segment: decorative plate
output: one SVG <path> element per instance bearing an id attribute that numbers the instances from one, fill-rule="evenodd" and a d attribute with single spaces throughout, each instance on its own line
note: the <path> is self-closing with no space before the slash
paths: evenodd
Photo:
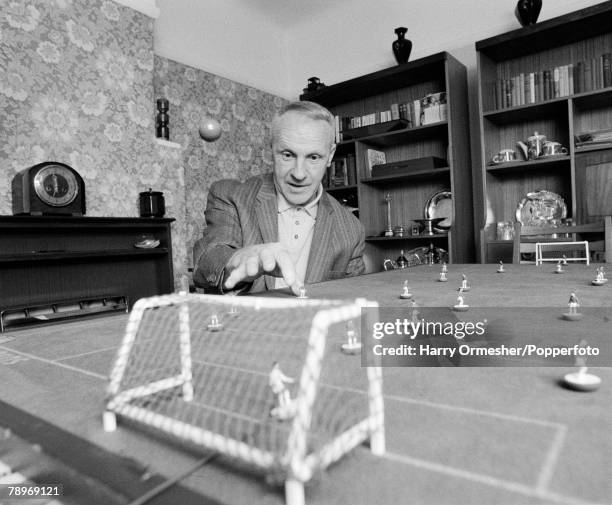
<path id="1" fill-rule="evenodd" d="M 160 245 L 160 241 L 155 239 L 144 239 L 134 244 L 135 247 L 143 249 L 149 249 L 158 247 Z"/>
<path id="2" fill-rule="evenodd" d="M 433 226 L 434 231 L 443 232 L 447 231 L 451 228 L 453 212 L 452 205 L 452 193 L 448 190 L 443 190 L 435 193 L 430 197 L 426 203 L 424 212 L 427 219 L 440 218 L 444 218 L 443 220 Z"/>
<path id="3" fill-rule="evenodd" d="M 567 214 L 567 209 L 563 198 L 558 194 L 545 190 L 539 190 L 527 194 L 519 203 L 516 210 L 516 220 L 523 225 L 532 226 L 542 226 L 547 225 L 554 221 L 560 220 L 565 218 Z"/>

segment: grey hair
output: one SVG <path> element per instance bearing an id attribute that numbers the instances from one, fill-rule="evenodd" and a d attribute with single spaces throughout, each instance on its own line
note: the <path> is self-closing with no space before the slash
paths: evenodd
<path id="1" fill-rule="evenodd" d="M 335 121 L 334 117 L 330 111 L 324 107 L 314 102 L 306 101 L 295 101 L 287 104 L 280 109 L 275 115 L 272 121 L 271 130 L 272 144 L 279 134 L 279 128 L 280 118 L 285 114 L 291 112 L 295 112 L 302 115 L 306 118 L 313 120 L 320 120 L 325 122 L 329 125 L 330 139 L 330 145 L 335 144 Z"/>

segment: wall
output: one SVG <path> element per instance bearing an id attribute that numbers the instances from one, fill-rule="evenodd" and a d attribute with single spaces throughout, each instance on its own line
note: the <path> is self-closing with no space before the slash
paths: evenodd
<path id="1" fill-rule="evenodd" d="M 154 160 L 152 126 L 153 22 L 151 18 L 111 1 L 96 0 L 92 2 L 63 0 L 54 2 L 6 2 L 0 20 L 1 46 L 0 65 L 0 105 L 2 126 L 0 133 L 0 214 L 11 214 L 10 181 L 15 173 L 40 161 L 53 160 L 65 162 L 77 170 L 85 178 L 87 190 L 87 214 L 93 216 L 138 216 L 138 193 L 148 184 L 149 167 Z"/>
<path id="2" fill-rule="evenodd" d="M 76 169 L 86 181 L 87 216 L 138 216 L 138 192 L 151 188 L 164 192 L 167 217 L 173 217 L 173 256 L 176 287 L 191 264 L 191 246 L 202 230 L 207 191 L 211 182 L 224 177 L 245 177 L 271 169 L 268 126 L 274 112 L 284 103 L 282 99 L 250 87 L 153 54 L 153 19 L 111 0 L 3 1 L 0 17 L 0 214 L 12 214 L 10 181 L 18 171 L 42 161 L 54 160 L 64 162 Z M 170 99 L 172 138 L 179 146 L 156 142 L 154 138 L 154 99 L 162 95 Z M 196 133 L 202 115 L 209 115 L 221 121 L 224 133 L 219 141 L 207 145 Z"/>
<path id="3" fill-rule="evenodd" d="M 87 216 L 139 216 L 138 193 L 152 187 L 161 187 L 165 193 L 168 216 L 178 218 L 172 229 L 177 236 L 184 227 L 185 199 L 179 152 L 155 143 L 153 126 L 153 19 L 110 0 L 3 1 L 0 20 L 0 214 L 12 214 L 11 181 L 16 172 L 42 161 L 61 161 L 75 168 L 86 181 Z M 174 265 L 177 276 L 186 271 L 187 253 L 183 242 L 175 240 L 173 244 Z"/>
<path id="4" fill-rule="evenodd" d="M 516 0 L 336 0 L 311 0 L 307 2 L 288 0 L 156 0 L 161 12 L 155 28 L 155 53 L 289 99 L 297 99 L 310 76 L 318 76 L 328 85 L 397 64 L 391 52 L 391 44 L 395 37 L 393 30 L 398 26 L 408 26 L 408 36 L 413 42 L 412 60 L 446 49 L 467 66 L 469 73 L 474 74 L 476 62 L 473 42 L 521 27 L 513 14 Z M 603 0 L 544 0 L 540 21 L 599 3 Z"/>
<path id="5" fill-rule="evenodd" d="M 210 183 L 223 178 L 237 178 L 243 180 L 250 176 L 272 170 L 270 147 L 269 125 L 274 114 L 286 101 L 256 89 L 156 55 L 154 85 L 157 98 L 164 97 L 169 100 L 170 140 L 179 143 L 182 147 L 180 154 L 184 168 L 186 213 L 185 226 L 174 238 L 185 244 L 189 257 L 195 240 L 202 233 L 207 194 Z M 198 129 L 201 119 L 206 116 L 218 119 L 222 128 L 222 135 L 217 141 L 208 143 L 200 138 Z"/>
<path id="6" fill-rule="evenodd" d="M 291 30 L 289 61 L 290 87 L 297 95 L 305 84 L 308 77 L 317 75 L 324 82 L 330 84 L 396 65 L 390 46 L 395 37 L 394 29 L 399 26 L 408 27 L 407 37 L 413 41 L 412 60 L 441 51 L 449 51 L 474 73 L 476 64 L 475 41 L 519 28 L 519 24 L 514 15 L 515 0 L 463 0 L 459 1 L 439 0 L 388 0 L 375 3 L 370 0 L 352 0 L 350 5 L 344 2 L 329 2 L 329 7 L 316 20 L 296 21 Z M 601 0 L 544 0 L 539 21 L 602 2 Z"/>
<path id="7" fill-rule="evenodd" d="M 289 78 L 287 62 L 289 30 L 270 13 L 275 11 L 270 4 L 278 4 L 278 9 L 282 8 L 285 1 L 258 0 L 254 2 L 250 0 L 156 0 L 161 13 L 155 25 L 155 52 L 159 55 L 259 89 L 283 96 L 288 89 Z"/>

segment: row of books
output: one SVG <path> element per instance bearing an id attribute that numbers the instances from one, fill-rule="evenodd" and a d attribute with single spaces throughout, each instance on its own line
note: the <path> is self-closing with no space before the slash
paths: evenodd
<path id="1" fill-rule="evenodd" d="M 410 128 L 447 120 L 447 105 L 445 92 L 431 93 L 417 100 L 407 102 L 390 104 L 390 108 L 386 110 L 382 110 L 359 116 L 335 116 L 336 132 L 336 142 L 345 140 L 345 133 L 349 130 L 388 122 L 403 119 L 406 123 L 406 128 Z"/>
<path id="2" fill-rule="evenodd" d="M 506 79 L 496 79 L 495 84 L 495 105 L 498 109 L 531 104 L 584 92 L 592 91 L 612 86 L 612 53 L 608 53 L 587 60 L 560 66 L 535 72 L 522 73 Z"/>
<path id="3" fill-rule="evenodd" d="M 347 156 L 334 158 L 327 170 L 322 182 L 324 187 L 329 188 L 343 187 L 356 184 L 356 160 L 354 154 L 345 155 Z"/>

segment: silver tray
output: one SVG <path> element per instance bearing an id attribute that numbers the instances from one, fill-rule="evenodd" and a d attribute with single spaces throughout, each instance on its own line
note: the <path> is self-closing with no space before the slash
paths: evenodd
<path id="1" fill-rule="evenodd" d="M 424 213 L 426 219 L 445 218 L 433 227 L 434 231 L 443 232 L 448 231 L 452 225 L 452 218 L 453 214 L 452 203 L 452 193 L 448 190 L 443 190 L 435 193 L 430 197 L 426 203 Z"/>
<path id="2" fill-rule="evenodd" d="M 523 225 L 530 226 L 543 226 L 548 225 L 565 218 L 567 214 L 567 207 L 562 197 L 555 193 L 545 190 L 539 190 L 537 191 L 528 193 L 518 204 L 516 211 L 516 220 Z"/>

